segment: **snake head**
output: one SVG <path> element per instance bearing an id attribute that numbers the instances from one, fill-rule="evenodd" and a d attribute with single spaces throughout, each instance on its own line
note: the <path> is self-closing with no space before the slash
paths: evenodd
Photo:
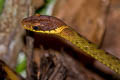
<path id="1" fill-rule="evenodd" d="M 28 30 L 35 32 L 48 33 L 58 33 L 62 31 L 63 29 L 67 27 L 65 23 L 59 19 L 55 17 L 51 16 L 41 15 L 35 15 L 30 17 L 29 17 L 22 20 L 22 24 L 25 29 Z"/>

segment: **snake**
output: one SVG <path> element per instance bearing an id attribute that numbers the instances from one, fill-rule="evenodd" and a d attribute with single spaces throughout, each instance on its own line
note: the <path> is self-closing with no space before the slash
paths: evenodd
<path id="1" fill-rule="evenodd" d="M 78 48 L 81 51 L 90 56 L 96 60 L 107 66 L 109 68 L 118 74 L 120 74 L 120 59 L 112 55 L 104 50 L 103 50 L 99 48 L 98 47 L 98 46 L 92 43 L 85 38 L 74 30 L 74 29 L 69 26 L 61 20 L 57 18 L 52 16 L 42 15 L 35 15 L 25 18 L 21 21 L 22 27 L 26 30 L 27 30 L 38 33 L 46 34 L 50 35 L 49 34 L 55 35 L 64 39 L 68 41 Z"/>

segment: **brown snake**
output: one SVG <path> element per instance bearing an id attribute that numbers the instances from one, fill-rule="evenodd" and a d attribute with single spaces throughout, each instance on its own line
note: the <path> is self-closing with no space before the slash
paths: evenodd
<path id="1" fill-rule="evenodd" d="M 70 42 L 77 47 L 82 51 L 89 55 L 95 59 L 106 65 L 108 67 L 119 74 L 120 74 L 120 60 L 112 55 L 108 53 L 103 50 L 99 49 L 98 48 L 97 46 L 91 43 L 89 43 L 89 41 L 85 39 L 74 30 L 70 27 L 65 24 L 65 23 L 58 19 L 54 17 L 50 16 L 38 15 L 34 15 L 36 16 L 33 16 L 23 19 L 22 24 L 24 28 L 24 29 L 39 33 L 50 34 L 56 35 L 60 37 L 65 39 Z"/>

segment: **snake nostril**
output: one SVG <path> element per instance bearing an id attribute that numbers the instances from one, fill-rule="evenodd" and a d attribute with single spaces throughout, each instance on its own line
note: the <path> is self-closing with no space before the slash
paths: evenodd
<path id="1" fill-rule="evenodd" d="M 39 30 L 38 26 L 33 26 L 34 31 L 35 30 Z"/>

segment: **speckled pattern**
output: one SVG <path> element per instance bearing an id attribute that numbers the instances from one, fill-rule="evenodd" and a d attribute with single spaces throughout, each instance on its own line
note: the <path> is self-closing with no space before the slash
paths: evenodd
<path id="1" fill-rule="evenodd" d="M 74 30 L 70 28 L 67 28 L 63 30 L 59 36 L 60 36 L 71 42 L 72 44 L 79 48 L 79 49 L 92 57 L 105 65 L 119 74 L 120 74 L 120 60 L 116 57 L 115 57 L 112 55 L 108 53 L 103 50 L 99 49 L 98 48 L 95 44 L 91 43 L 89 43 L 89 41 L 85 39 L 74 31 Z"/>
<path id="2" fill-rule="evenodd" d="M 67 40 L 68 41 L 69 41 L 74 45 L 79 48 L 79 49 L 92 57 L 97 60 L 104 64 L 108 67 L 113 70 L 119 74 L 120 74 L 120 60 L 112 55 L 104 51 L 105 50 L 98 49 L 98 47 L 92 43 L 91 43 L 83 37 L 80 35 L 70 27 L 67 26 L 67 28 L 65 27 L 63 22 L 60 20 L 54 17 L 46 16 L 34 16 L 27 18 L 23 20 L 24 24 L 25 25 L 30 24 L 28 23 L 32 24 L 30 26 L 33 25 L 34 22 L 36 22 L 41 26 L 41 24 L 45 23 L 43 24 L 47 26 L 45 26 L 41 28 L 45 28 L 40 30 L 43 30 L 38 32 L 42 33 L 47 33 L 51 34 L 51 30 L 52 31 L 58 29 L 62 29 L 60 30 L 56 30 L 60 32 L 56 33 L 53 33 L 57 31 L 52 32 L 52 34 L 58 35 L 59 36 Z M 37 31 L 31 29 L 31 31 L 37 32 Z M 27 26 L 26 25 L 27 29 L 29 29 L 29 26 Z M 48 20 L 49 24 L 47 22 Z M 26 23 L 27 21 L 27 24 Z"/>

